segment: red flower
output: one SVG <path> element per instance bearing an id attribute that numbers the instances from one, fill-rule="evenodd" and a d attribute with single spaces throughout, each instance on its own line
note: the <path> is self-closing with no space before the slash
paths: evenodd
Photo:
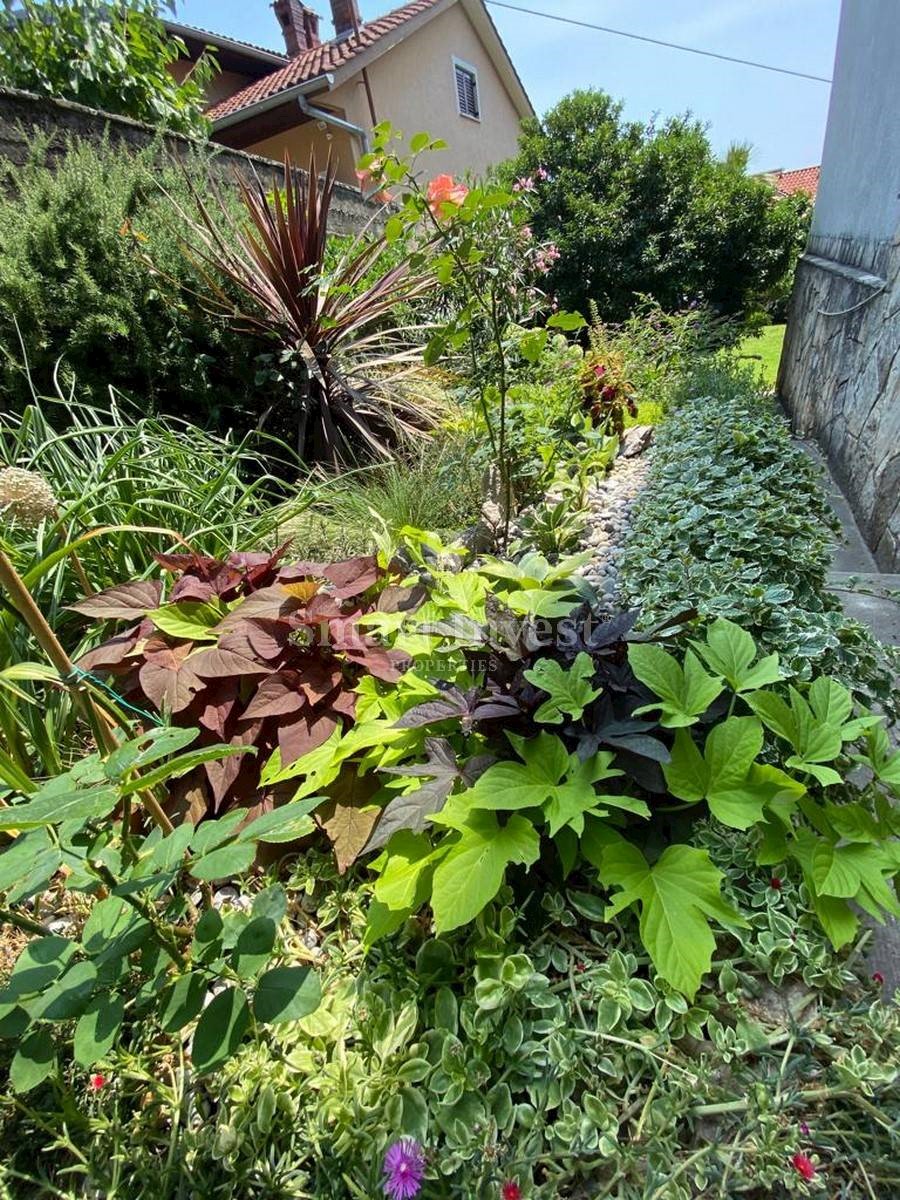
<path id="1" fill-rule="evenodd" d="M 507 1180 L 502 1184 L 501 1191 L 501 1200 L 522 1200 L 523 1193 L 517 1181 L 511 1180 Z"/>
<path id="2" fill-rule="evenodd" d="M 106 1077 L 101 1074 L 92 1074 L 89 1078 L 89 1085 L 92 1091 L 99 1091 L 106 1085 L 107 1081 Z"/>
<path id="3" fill-rule="evenodd" d="M 797 1153 L 792 1156 L 791 1163 L 800 1176 L 806 1181 L 810 1181 L 816 1176 L 817 1172 L 816 1167 L 808 1156 L 802 1153 Z"/>
<path id="4" fill-rule="evenodd" d="M 782 881 L 778 876 L 773 876 L 770 880 L 770 887 L 775 890 L 780 891 L 782 887 Z"/>
<path id="5" fill-rule="evenodd" d="M 427 191 L 427 200 L 432 213 L 436 217 L 440 217 L 442 213 L 442 205 L 449 204 L 458 207 L 462 205 L 470 190 L 463 184 L 456 184 L 452 176 L 448 174 L 443 174 L 436 177 L 429 183 Z"/>
<path id="6" fill-rule="evenodd" d="M 872 975 L 872 980 L 880 986 L 884 986 L 885 979 L 883 975 L 880 971 L 875 971 Z"/>

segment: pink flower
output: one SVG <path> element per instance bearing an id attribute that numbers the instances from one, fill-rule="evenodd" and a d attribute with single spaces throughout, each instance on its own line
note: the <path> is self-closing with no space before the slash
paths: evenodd
<path id="1" fill-rule="evenodd" d="M 92 1091 L 98 1092 L 106 1085 L 107 1081 L 106 1077 L 99 1073 L 97 1074 L 92 1074 L 89 1078 L 89 1085 Z"/>
<path id="2" fill-rule="evenodd" d="M 872 975 L 872 981 L 881 986 L 883 986 L 885 981 L 884 975 L 879 971 L 875 971 Z"/>
<path id="3" fill-rule="evenodd" d="M 522 1200 L 523 1193 L 517 1181 L 511 1180 L 506 1180 L 501 1187 L 501 1200 Z"/>
<path id="4" fill-rule="evenodd" d="M 512 190 L 517 193 L 527 192 L 531 192 L 535 191 L 535 183 L 532 177 L 528 176 L 519 178 L 513 185 Z"/>
<path id="5" fill-rule="evenodd" d="M 383 158 L 377 158 L 370 163 L 368 167 L 356 170 L 355 173 L 362 189 L 365 189 L 380 179 L 384 168 L 384 162 Z"/>
<path id="6" fill-rule="evenodd" d="M 538 272 L 542 274 L 548 273 L 552 267 L 561 257 L 561 253 L 556 245 L 551 242 L 537 250 L 535 256 L 535 266 Z"/>
<path id="7" fill-rule="evenodd" d="M 385 1155 L 383 1169 L 385 1177 L 383 1186 L 385 1194 L 393 1200 L 412 1200 L 420 1191 L 425 1169 L 425 1158 L 422 1148 L 416 1140 L 411 1138 L 404 1138 L 390 1145 Z"/>
<path id="8" fill-rule="evenodd" d="M 536 178 L 541 181 L 545 181 L 549 179 L 549 174 L 543 166 L 539 166 L 534 174 Z"/>
<path id="9" fill-rule="evenodd" d="M 801 1177 L 808 1182 L 814 1179 L 817 1173 L 816 1167 L 808 1156 L 802 1153 L 797 1153 L 792 1156 L 791 1162 L 794 1168 Z"/>
<path id="10" fill-rule="evenodd" d="M 525 225 L 520 230 L 522 237 L 526 241 L 532 241 L 534 236 L 533 230 L 530 225 Z"/>
<path id="11" fill-rule="evenodd" d="M 429 183 L 427 190 L 427 200 L 432 213 L 436 218 L 442 215 L 443 205 L 447 204 L 457 207 L 461 206 L 470 191 L 465 185 L 456 183 L 451 175 L 444 174 L 436 177 Z"/>

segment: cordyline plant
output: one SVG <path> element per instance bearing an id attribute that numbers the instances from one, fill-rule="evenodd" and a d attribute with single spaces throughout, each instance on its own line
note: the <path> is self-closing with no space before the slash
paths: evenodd
<path id="1" fill-rule="evenodd" d="M 178 726 L 199 727 L 198 747 L 215 744 L 255 748 L 258 753 L 206 762 L 182 777 L 170 795 L 170 804 L 195 821 L 243 803 L 265 811 L 282 797 L 277 789 L 260 789 L 260 767 L 276 748 L 287 765 L 320 746 L 340 727 L 352 721 L 357 701 L 355 687 L 364 674 L 393 683 L 407 657 L 376 644 L 362 633 L 358 620 L 374 610 L 390 611 L 418 601 L 414 592 L 394 587 L 373 556 L 326 564 L 303 562 L 279 566 L 285 546 L 272 553 L 231 554 L 225 561 L 191 554 L 158 555 L 160 564 L 178 577 L 165 599 L 162 580 L 133 581 L 104 591 L 72 606 L 78 613 L 101 620 L 131 621 L 127 628 L 81 657 L 78 668 L 114 677 L 120 696 L 135 707 L 151 708 Z"/>
<path id="2" fill-rule="evenodd" d="M 334 267 L 327 266 L 328 221 L 336 184 L 335 168 L 330 156 L 321 178 L 312 152 L 306 174 L 295 170 L 289 155 L 285 155 L 283 189 L 276 185 L 269 193 L 260 181 L 235 176 L 248 222 L 237 221 L 221 197 L 212 209 L 195 193 L 199 220 L 181 212 L 194 241 L 185 250 L 198 268 L 209 290 L 203 301 L 209 310 L 247 329 L 269 336 L 280 349 L 280 362 L 296 414 L 296 443 L 298 455 L 336 464 L 366 457 L 388 458 L 391 438 L 399 430 L 416 431 L 428 422 L 427 413 L 404 396 L 375 387 L 371 380 L 387 367 L 402 364 L 408 355 L 397 344 L 399 331 L 388 326 L 395 308 L 424 294 L 434 283 L 420 255 L 415 273 L 408 258 L 377 274 L 389 242 L 370 225 L 343 249 Z"/>

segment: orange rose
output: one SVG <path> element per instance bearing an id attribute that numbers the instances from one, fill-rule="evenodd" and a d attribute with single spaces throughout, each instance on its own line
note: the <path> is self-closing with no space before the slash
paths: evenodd
<path id="1" fill-rule="evenodd" d="M 442 205 L 449 204 L 457 207 L 461 206 L 470 190 L 463 184 L 457 184 L 451 175 L 444 174 L 436 177 L 429 183 L 427 191 L 427 200 L 432 213 L 436 217 L 442 216 Z"/>

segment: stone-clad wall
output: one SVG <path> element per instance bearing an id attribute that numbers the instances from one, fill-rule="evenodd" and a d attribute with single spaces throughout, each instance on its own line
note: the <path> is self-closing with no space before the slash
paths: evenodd
<path id="1" fill-rule="evenodd" d="M 900 241 L 849 245 L 842 239 L 814 236 L 798 266 L 778 384 L 797 433 L 817 438 L 855 512 L 856 518 L 882 570 L 900 572 Z"/>
<path id="2" fill-rule="evenodd" d="M 180 135 L 170 134 L 162 136 L 151 127 L 128 118 L 107 114 L 70 102 L 39 97 L 17 90 L 0 88 L 0 158 L 21 166 L 26 160 L 35 138 L 40 135 L 48 139 L 47 156 L 50 162 L 65 154 L 68 138 L 75 137 L 99 143 L 106 137 L 113 144 L 125 144 L 139 150 L 159 140 L 167 152 L 180 158 L 197 152 L 198 143 Z M 265 158 L 211 145 L 208 160 L 213 172 L 230 178 L 235 167 L 247 174 L 256 173 L 267 185 L 283 178 L 283 165 Z M 335 232 L 358 232 L 371 218 L 374 210 L 353 187 L 337 184 L 331 212 L 331 225 Z"/>

